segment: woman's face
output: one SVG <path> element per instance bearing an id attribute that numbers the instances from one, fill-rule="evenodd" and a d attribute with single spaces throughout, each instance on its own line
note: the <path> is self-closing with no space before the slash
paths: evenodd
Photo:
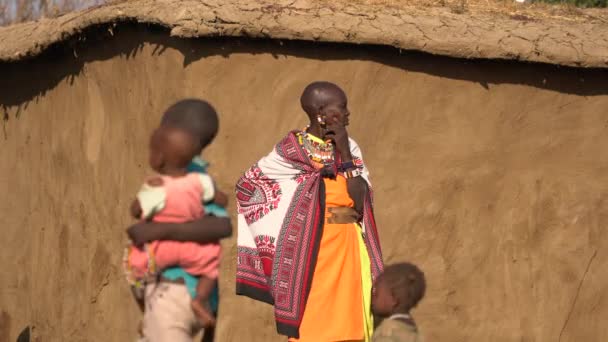
<path id="1" fill-rule="evenodd" d="M 345 127 L 349 125 L 349 121 L 350 111 L 348 110 L 346 98 L 333 100 L 322 110 L 322 116 L 324 117 L 326 125 L 332 125 L 337 124 L 341 125 Z"/>

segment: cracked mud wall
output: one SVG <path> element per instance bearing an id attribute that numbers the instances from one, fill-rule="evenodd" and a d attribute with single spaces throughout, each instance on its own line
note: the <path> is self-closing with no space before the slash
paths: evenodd
<path id="1" fill-rule="evenodd" d="M 163 26 L 171 30 L 171 35 L 181 37 L 248 37 L 384 45 L 406 50 L 413 50 L 454 57 L 530 61 L 560 65 L 608 68 L 608 17 L 601 11 L 590 9 L 550 15 L 550 11 L 533 15 L 474 12 L 458 13 L 447 8 L 420 5 L 415 2 L 402 6 L 374 5 L 353 1 L 265 0 L 132 0 L 117 2 L 79 12 L 75 12 L 56 18 L 21 24 L 0 29 L 0 61 L 19 60 L 37 55 L 56 42 L 61 42 L 72 36 L 79 36 L 81 31 L 93 25 L 113 25 L 118 22 L 132 21 Z"/>
<path id="2" fill-rule="evenodd" d="M 608 339 L 608 277 L 603 274 L 608 264 L 608 169 L 606 108 L 608 104 L 608 73 L 512 63 L 474 62 L 360 46 L 262 41 L 167 38 L 166 33 L 130 26 L 116 29 L 115 38 L 67 51 L 57 49 L 32 61 L 0 65 L 0 103 L 6 114 L 0 137 L 0 181 L 5 194 L 0 200 L 0 226 L 5 234 L 0 243 L 0 261 L 4 269 L 0 276 L 0 341 L 12 341 L 29 324 L 35 341 L 133 341 L 138 314 L 123 278 L 120 264 L 129 202 L 146 173 L 146 149 L 149 132 L 157 124 L 162 109 L 184 96 L 205 96 L 221 110 L 221 134 L 206 155 L 220 186 L 230 193 L 239 174 L 272 147 L 286 131 L 306 124 L 297 102 L 300 91 L 311 80 L 326 79 L 340 83 L 348 92 L 352 114 L 350 132 L 361 146 L 372 173 L 378 221 L 385 257 L 390 262 L 409 260 L 421 265 L 428 278 L 428 295 L 414 314 L 428 341 L 603 341 Z M 226 241 L 221 283 L 223 292 L 218 341 L 283 341 L 274 332 L 271 310 L 267 306 L 234 296 L 235 239 Z"/>

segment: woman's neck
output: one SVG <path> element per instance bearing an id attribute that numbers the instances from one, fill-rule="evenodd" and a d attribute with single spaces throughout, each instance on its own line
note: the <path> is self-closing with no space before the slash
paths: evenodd
<path id="1" fill-rule="evenodd" d="M 321 139 L 325 138 L 322 136 L 324 135 L 323 130 L 318 123 L 314 122 L 311 122 L 311 123 L 307 129 L 306 128 L 306 132 L 319 138 Z"/>

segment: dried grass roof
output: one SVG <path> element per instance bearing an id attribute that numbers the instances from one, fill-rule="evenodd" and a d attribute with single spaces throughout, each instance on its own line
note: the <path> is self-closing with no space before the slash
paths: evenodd
<path id="1" fill-rule="evenodd" d="M 566 7 L 517 6 L 513 3 L 494 0 L 356 0 L 349 1 L 282 0 L 133 0 L 113 3 L 79 12 L 70 13 L 57 18 L 46 19 L 0 28 L 0 61 L 15 61 L 36 56 L 52 45 L 74 37 L 90 26 L 134 21 L 167 27 L 173 36 L 184 37 L 231 36 L 385 45 L 406 50 L 417 50 L 434 54 L 466 58 L 509 59 L 581 67 L 608 68 L 608 16 L 604 10 L 579 10 Z"/>

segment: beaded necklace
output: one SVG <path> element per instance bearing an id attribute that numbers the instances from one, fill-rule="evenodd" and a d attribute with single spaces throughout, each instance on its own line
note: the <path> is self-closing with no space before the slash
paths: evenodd
<path id="1" fill-rule="evenodd" d="M 335 157 L 335 152 L 334 147 L 330 140 L 324 142 L 317 138 L 311 135 L 305 131 L 298 132 L 298 140 L 300 144 L 304 149 L 307 153 L 309 158 L 314 162 L 325 165 L 329 164 L 334 163 Z"/>
<path id="2" fill-rule="evenodd" d="M 297 133 L 298 141 L 299 143 L 306 152 L 311 161 L 321 170 L 321 176 L 333 179 L 337 176 L 335 147 L 330 140 L 324 141 L 306 132 L 306 128 L 304 130 Z"/>

